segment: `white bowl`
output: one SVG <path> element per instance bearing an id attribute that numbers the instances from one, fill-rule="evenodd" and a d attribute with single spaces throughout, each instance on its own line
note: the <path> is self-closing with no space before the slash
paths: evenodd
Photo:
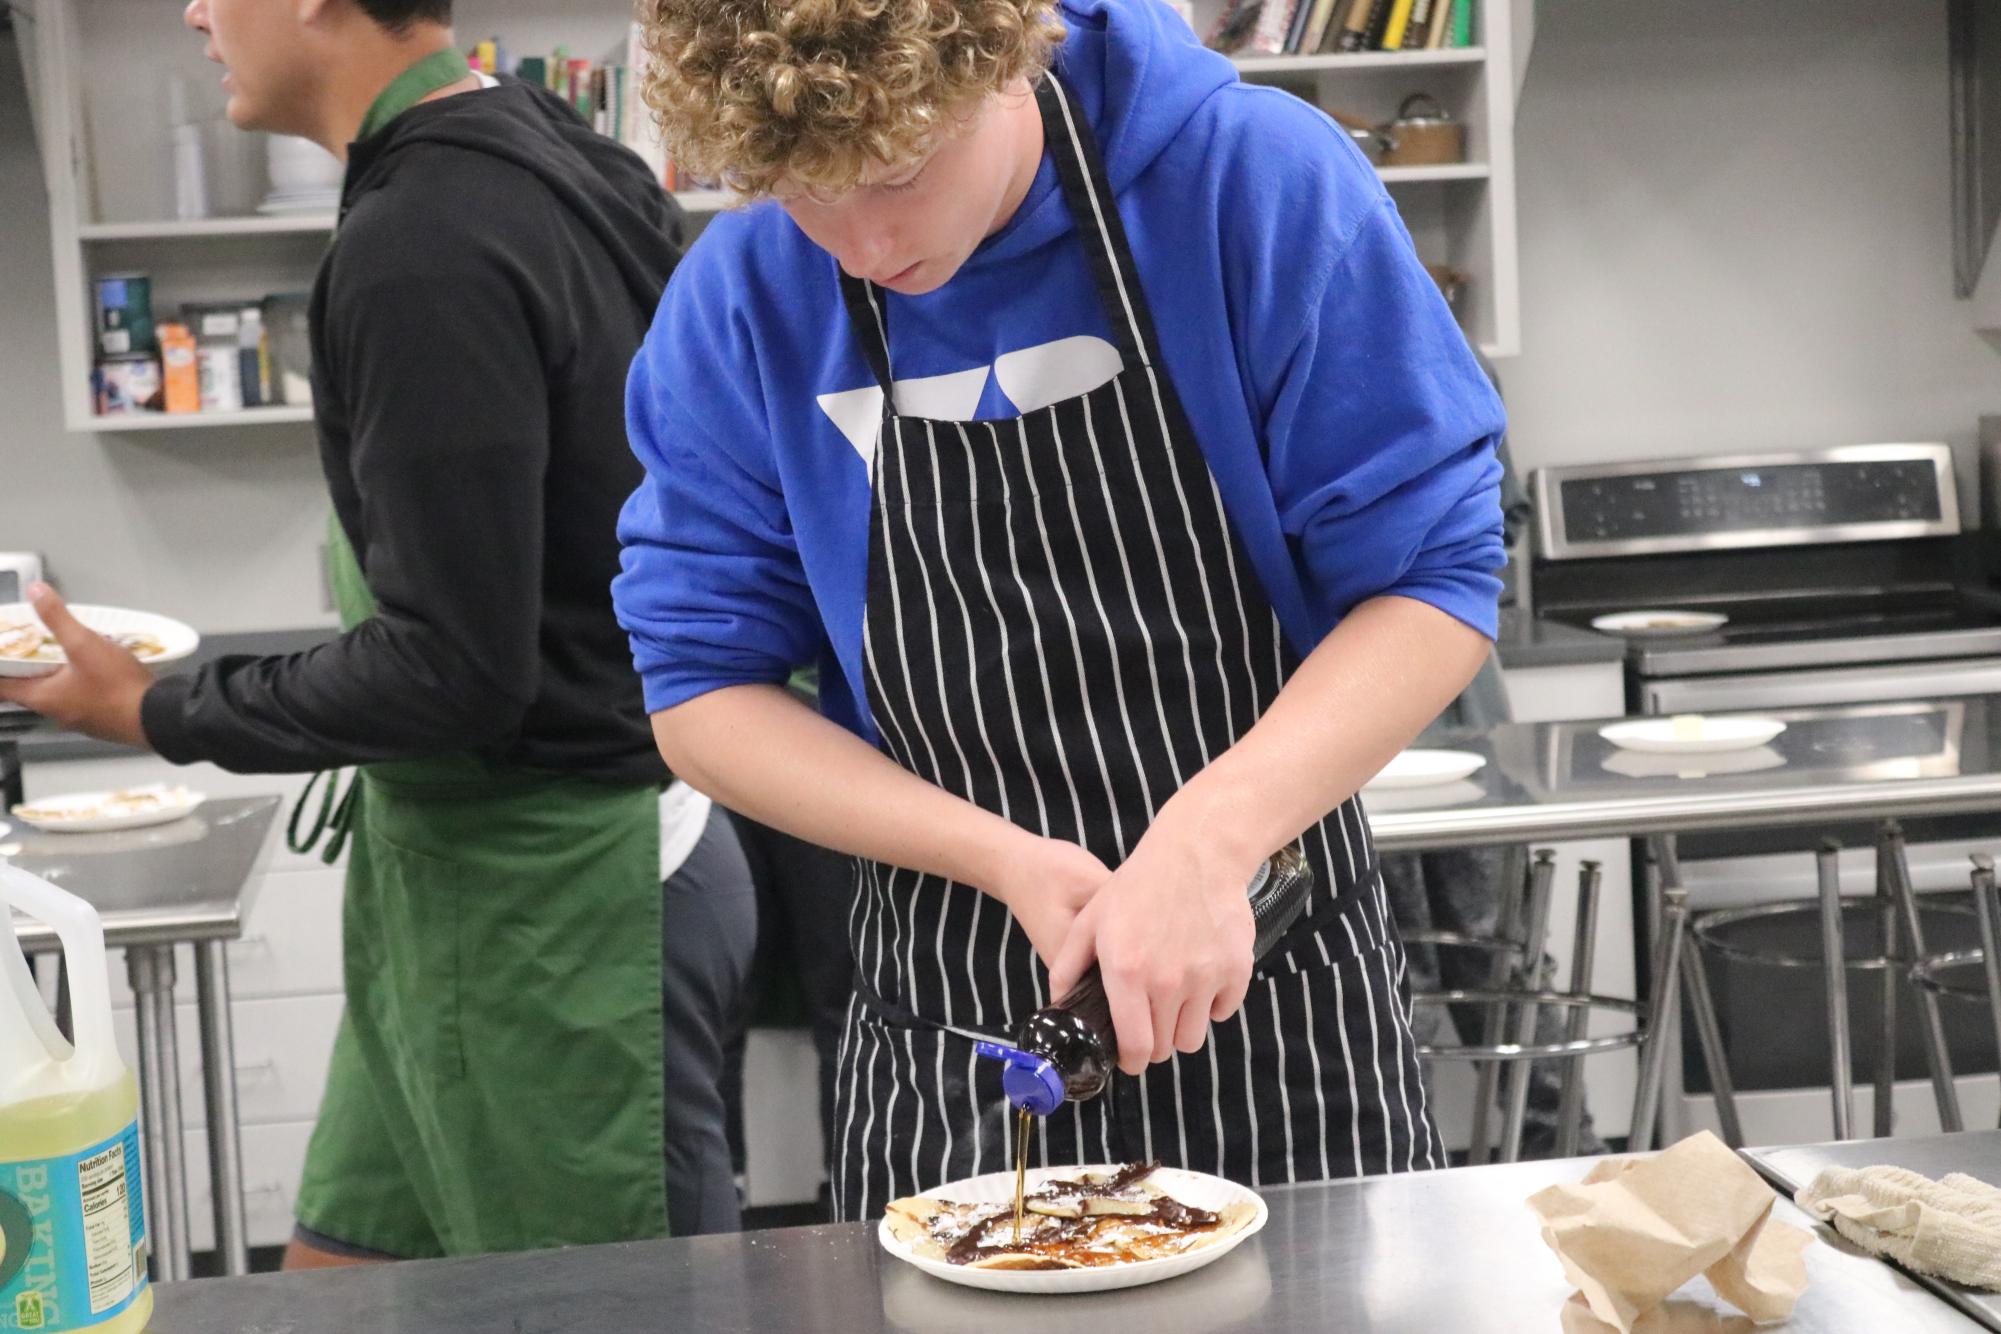
<path id="1" fill-rule="evenodd" d="M 185 623 L 155 614 L 97 605 L 73 604 L 68 609 L 81 624 L 103 635 L 146 634 L 159 641 L 164 651 L 141 660 L 148 666 L 159 666 L 189 657 L 200 644 L 200 635 Z M 37 677 L 51 674 L 65 664 L 60 649 L 54 649 L 55 657 L 30 660 L 0 658 L 0 677 Z M 42 624 L 30 603 L 0 604 L 0 625 L 29 623 Z"/>
<path id="2" fill-rule="evenodd" d="M 1466 751 L 1435 749 L 1408 749 L 1398 754 L 1373 778 L 1363 787 L 1365 792 L 1404 789 L 1450 784 L 1468 777 L 1486 765 L 1486 759 L 1478 754 Z"/>
<path id="3" fill-rule="evenodd" d="M 1631 719 L 1601 727 L 1599 735 L 1614 745 L 1624 749 L 1667 755 L 1702 754 L 1754 749 L 1770 742 L 1786 729 L 1786 724 L 1776 719 L 1738 715 L 1719 716 L 1679 715 L 1675 716 Z"/>
<path id="4" fill-rule="evenodd" d="M 1718 629 L 1729 621 L 1728 616 L 1721 613 L 1666 609 L 1645 609 L 1602 615 L 1591 620 L 1592 627 L 1604 633 L 1631 636 L 1657 636 L 1699 634 Z"/>
<path id="5" fill-rule="evenodd" d="M 162 798 L 159 804 L 136 810 L 119 810 L 114 807 L 119 791 L 83 792 L 42 799 L 14 807 L 11 815 L 30 826 L 47 833 L 94 833 L 152 827 L 181 820 L 200 808 L 206 797 L 185 787 L 154 784 L 123 791 L 156 794 Z"/>
<path id="6" fill-rule="evenodd" d="M 1186 1253 L 1132 1263 L 1081 1269 L 1042 1271 L 983 1270 L 960 1266 L 918 1255 L 891 1231 L 886 1217 L 878 1226 L 879 1241 L 890 1253 L 930 1275 L 959 1285 L 992 1291 L 1052 1295 L 1112 1290 L 1146 1285 L 1198 1270 L 1217 1261 L 1264 1227 L 1270 1213 L 1264 1201 L 1251 1189 L 1209 1174 L 1160 1167 L 1148 1180 L 1181 1202 L 1212 1211 L 1240 1202 L 1252 1202 L 1257 1210 L 1249 1223 L 1235 1234 Z M 924 1193 L 960 1203 L 1009 1203 L 1014 1199 L 1015 1173 L 1003 1171 L 950 1183 Z M 1069 1177 L 1085 1171 L 1113 1172 L 1117 1165 L 1036 1168 L 1027 1175 L 1030 1190 L 1053 1176 Z"/>

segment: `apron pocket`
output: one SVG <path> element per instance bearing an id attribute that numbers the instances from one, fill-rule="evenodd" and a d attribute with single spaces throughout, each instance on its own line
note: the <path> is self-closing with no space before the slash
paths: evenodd
<path id="1" fill-rule="evenodd" d="M 467 1070 L 462 1033 L 463 961 L 462 922 L 465 896 L 476 891 L 477 869 L 398 845 L 367 830 L 354 848 L 346 910 L 348 950 L 347 981 L 350 1006 L 359 1006 L 376 1039 L 399 1060 L 447 1078 L 462 1078 Z"/>

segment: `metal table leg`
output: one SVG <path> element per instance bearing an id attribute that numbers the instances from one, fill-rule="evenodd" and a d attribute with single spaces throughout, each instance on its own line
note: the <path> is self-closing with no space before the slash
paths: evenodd
<path id="1" fill-rule="evenodd" d="M 185 1166 L 173 993 L 176 977 L 172 946 L 145 946 L 126 948 L 128 975 L 135 1001 L 146 1169 L 146 1209 L 155 1276 L 161 1281 L 177 1281 L 191 1275 Z"/>
<path id="2" fill-rule="evenodd" d="M 1886 964 L 1883 968 L 1878 1058 L 1874 1092 L 1873 1133 L 1878 1139 L 1894 1134 L 1894 1095 L 1898 1046 L 1898 989 L 1904 976 L 1904 961 L 1900 953 L 1897 897 L 1892 892 L 1885 847 L 1879 839 L 1876 857 L 1876 888 L 1879 923 L 1880 953 Z"/>
<path id="3" fill-rule="evenodd" d="M 200 942 L 194 946 L 205 1092 L 212 1201 L 217 1251 L 225 1276 L 241 1276 L 249 1272 L 228 965 L 225 941 Z"/>
<path id="4" fill-rule="evenodd" d="M 1816 853 L 1821 915 L 1824 980 L 1829 1035 L 1834 1138 L 1840 1140 L 1852 1139 L 1852 1068 L 1846 981 L 1847 972 L 1838 861 L 1841 845 L 1829 839 Z"/>
<path id="5" fill-rule="evenodd" d="M 1482 1165 L 1492 1161 L 1492 1111 L 1498 1096 L 1502 1062 L 1486 1061 L 1478 1064 L 1470 1133 L 1468 1164 Z M 1495 936 L 1502 940 L 1515 939 L 1521 923 L 1528 871 L 1520 865 L 1516 848 L 1506 850 L 1500 882 L 1503 898 L 1497 909 Z M 1502 1004 L 1487 1005 L 1479 1043 L 1489 1048 L 1500 1044 L 1506 1029 L 1507 1006 Z M 1514 964 L 1508 951 L 1497 950 L 1493 957 L 1487 984 L 1489 991 L 1507 990 Z M 1525 950 L 1518 957 L 1525 961 L 1527 957 Z"/>
<path id="6" fill-rule="evenodd" d="M 1927 988 L 1916 989 L 1924 1023 L 1934 1089 L 1942 1131 L 1950 1133 L 1964 1129 L 1952 1071 L 1938 996 Z M 1927 957 L 1921 918 L 1909 874 L 1901 827 L 1893 820 L 1884 825 L 1881 838 L 1892 894 L 1897 898 L 1904 922 L 1904 942 L 1913 961 Z"/>
<path id="7" fill-rule="evenodd" d="M 1518 1004 L 1515 1041 L 1524 1046 L 1534 1045 L 1538 1007 L 1532 996 L 1544 988 L 1544 952 L 1555 867 L 1553 853 L 1545 850 L 1536 855 L 1529 890 L 1523 957 L 1525 998 Z M 1501 1153 L 1502 1162 L 1519 1162 L 1525 1120 L 1527 1096 L 1534 1062 L 1527 1060 L 1510 1062 L 1503 1081 L 1504 1114 Z"/>
<path id="8" fill-rule="evenodd" d="M 1995 1028 L 1997 1043 L 2001 1043 L 2001 898 L 1997 898 L 1997 888 L 1993 859 L 1984 855 L 1975 855 L 1972 885 L 1982 944 L 1982 954 L 1989 998 L 1991 1018 Z"/>
<path id="9" fill-rule="evenodd" d="M 1595 960 L 1595 939 L 1603 870 L 1597 861 L 1585 861 L 1581 864 L 1570 982 L 1572 995 L 1590 996 Z M 1570 1058 L 1563 1065 L 1555 1154 L 1560 1159 L 1578 1156 L 1583 1107 L 1582 1058 Z M 1573 1006 L 1565 1039 L 1576 1042 L 1587 1036 L 1590 1016 L 1588 1005 Z"/>
<path id="10" fill-rule="evenodd" d="M 1639 1152 L 1653 1148 L 1669 1047 L 1666 1036 L 1679 1003 L 1679 972 L 1688 915 L 1686 890 L 1668 876 L 1676 875 L 1671 866 L 1672 854 L 1659 839 L 1649 841 L 1654 850 L 1652 878 L 1660 903 L 1659 928 L 1651 964 L 1651 984 L 1628 1149 Z"/>
<path id="11" fill-rule="evenodd" d="M 1692 939 L 1684 945 L 1681 957 L 1680 982 L 1686 988 L 1698 1043 L 1710 1079 L 1711 1089 L 1723 1138 L 1730 1147 L 1742 1148 L 1744 1140 L 1734 1090 L 1734 1080 L 1729 1068 L 1721 1028 L 1699 947 Z M 1662 872 L 1663 883 L 1679 887 L 1681 883 L 1677 846 L 1672 836 L 1660 838 L 1652 851 Z"/>

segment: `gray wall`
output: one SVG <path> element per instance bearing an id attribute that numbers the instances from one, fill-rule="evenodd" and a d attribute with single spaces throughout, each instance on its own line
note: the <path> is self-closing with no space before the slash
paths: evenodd
<path id="1" fill-rule="evenodd" d="M 1778 0 L 1748 6 L 1727 0 L 1541 0 L 1538 41 L 1518 125 L 1526 354 L 1504 365 L 1521 466 L 1842 441 L 1943 438 L 1968 447 L 1980 412 L 2001 412 L 2001 367 L 1950 295 L 1943 0 Z M 323 504 L 309 430 L 296 426 L 119 437 L 68 436 L 60 427 L 45 208 L 14 52 L 0 51 L 0 548 L 39 547 L 76 596 L 160 608 L 215 630 L 322 623 L 317 554 Z"/>
<path id="2" fill-rule="evenodd" d="M 1969 308 L 1952 300 L 1944 0 L 1794 0 L 1746 4 L 1736 0 L 1542 0 L 1535 53 L 1518 121 L 1525 355 L 1502 366 L 1522 466 L 1845 442 L 1944 439 L 1968 448 L 1980 413 L 2001 410 L 2001 361 L 1971 330 Z"/>

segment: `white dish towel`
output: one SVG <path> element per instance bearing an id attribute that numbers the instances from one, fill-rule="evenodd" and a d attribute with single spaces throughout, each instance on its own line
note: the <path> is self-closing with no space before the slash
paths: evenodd
<path id="1" fill-rule="evenodd" d="M 1938 1181 L 1899 1167 L 1881 1165 L 1854 1169 L 1827 1167 L 1795 1195 L 1799 1206 L 1823 1221 L 1829 1221 L 1846 1239 L 1915 1271 L 1974 1287 L 2001 1291 L 2001 1189 L 1964 1174 L 1951 1174 Z"/>

